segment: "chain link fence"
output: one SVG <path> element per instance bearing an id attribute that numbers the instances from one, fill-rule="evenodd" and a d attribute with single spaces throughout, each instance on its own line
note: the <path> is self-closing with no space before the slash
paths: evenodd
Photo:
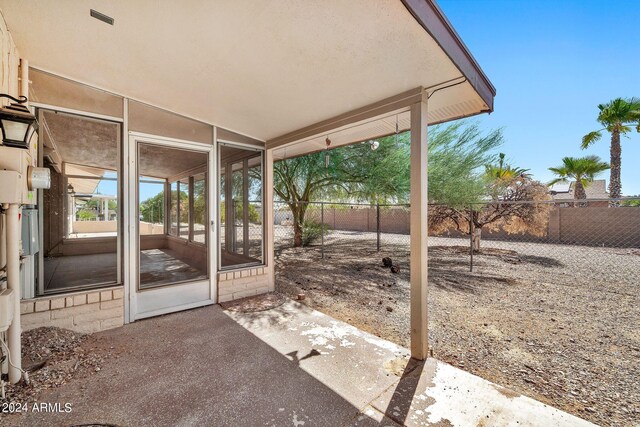
<path id="1" fill-rule="evenodd" d="M 407 256 L 410 242 L 409 229 L 410 205 L 384 205 L 326 202 L 315 202 L 290 204 L 276 201 L 274 208 L 275 214 L 275 247 L 276 251 L 297 246 L 309 251 L 317 252 L 322 257 L 347 249 L 353 244 L 357 244 L 360 249 L 368 252 L 381 250 Z M 299 244 L 296 244 L 296 230 L 293 212 L 304 210 L 304 221 L 298 231 Z"/>
<path id="2" fill-rule="evenodd" d="M 631 278 L 632 272 L 616 269 L 620 254 L 637 254 L 640 249 L 640 198 L 625 198 L 616 200 L 602 199 L 581 201 L 507 202 L 470 205 L 454 208 L 443 205 L 429 205 L 429 247 L 454 249 L 458 257 L 466 257 L 471 270 L 474 266 L 474 254 L 494 254 L 506 257 L 513 256 L 513 263 L 524 257 L 529 261 L 554 264 L 553 257 L 559 258 L 561 263 L 581 264 L 580 270 L 592 270 L 591 278 L 600 278 L 603 274 Z M 295 203 L 275 202 L 275 250 L 298 246 L 305 250 L 318 252 L 321 257 L 356 246 L 361 250 L 390 253 L 408 257 L 410 244 L 410 204 L 367 204 L 323 202 Z M 304 209 L 304 223 L 299 225 L 297 244 L 294 214 Z"/>

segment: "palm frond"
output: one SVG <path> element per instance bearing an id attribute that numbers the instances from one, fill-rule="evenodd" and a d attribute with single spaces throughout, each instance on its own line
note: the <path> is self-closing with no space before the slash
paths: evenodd
<path id="1" fill-rule="evenodd" d="M 592 131 L 583 137 L 582 140 L 581 148 L 584 149 L 588 148 L 591 145 L 597 141 L 601 139 L 602 135 L 601 131 Z"/>
<path id="2" fill-rule="evenodd" d="M 558 183 L 565 183 L 569 180 L 568 179 L 564 177 L 560 177 L 550 181 L 547 185 L 550 186 L 552 186 Z"/>
<path id="3" fill-rule="evenodd" d="M 585 187 L 594 180 L 597 175 L 610 168 L 609 164 L 601 160 L 599 156 L 592 155 L 581 157 L 582 158 L 566 157 L 562 159 L 562 166 L 549 168 L 550 171 L 557 175 L 557 178 L 551 181 L 550 185 L 557 182 L 565 182 L 570 179 L 576 181 L 580 181 L 583 185 Z"/>

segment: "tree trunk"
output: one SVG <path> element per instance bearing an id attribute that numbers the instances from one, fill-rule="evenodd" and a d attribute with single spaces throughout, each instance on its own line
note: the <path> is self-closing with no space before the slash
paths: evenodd
<path id="1" fill-rule="evenodd" d="M 577 200 L 585 200 L 587 197 L 586 192 L 582 183 L 579 179 L 575 181 L 574 195 L 574 199 Z M 583 202 L 579 203 L 574 203 L 574 207 L 584 207 L 588 204 L 586 202 Z"/>
<path id="2" fill-rule="evenodd" d="M 481 243 L 482 228 L 476 228 L 473 230 L 472 237 L 472 248 L 474 253 L 480 253 Z"/>
<path id="3" fill-rule="evenodd" d="M 618 130 L 614 130 L 611 135 L 610 160 L 610 172 L 609 195 L 610 198 L 617 198 L 621 197 L 621 179 L 620 175 L 621 169 L 621 152 L 620 133 Z M 619 202 L 611 202 L 609 206 L 619 206 Z"/>
<path id="4" fill-rule="evenodd" d="M 302 225 L 298 220 L 296 216 L 294 214 L 294 247 L 301 247 L 302 245 Z"/>
<path id="5" fill-rule="evenodd" d="M 289 205 L 292 212 L 293 219 L 294 237 L 294 247 L 301 247 L 303 243 L 302 237 L 304 220 L 305 215 L 306 211 L 307 205 L 303 203 L 294 203 Z"/>

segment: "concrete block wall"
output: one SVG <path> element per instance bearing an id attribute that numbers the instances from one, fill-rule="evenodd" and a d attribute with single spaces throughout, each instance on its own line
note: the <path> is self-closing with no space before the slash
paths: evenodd
<path id="1" fill-rule="evenodd" d="M 63 328 L 83 333 L 91 333 L 122 326 L 124 321 L 123 287 L 115 287 L 103 289 L 21 301 L 21 319 L 23 331 L 45 326 L 51 326 Z"/>
<path id="2" fill-rule="evenodd" d="M 273 271 L 267 267 L 256 267 L 253 268 L 227 272 L 222 272 L 218 273 L 218 302 L 222 303 L 246 297 L 274 291 Z"/>

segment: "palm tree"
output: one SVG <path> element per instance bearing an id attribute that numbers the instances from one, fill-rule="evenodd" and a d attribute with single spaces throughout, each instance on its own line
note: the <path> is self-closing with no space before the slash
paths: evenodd
<path id="1" fill-rule="evenodd" d="M 586 199 L 586 193 L 585 189 L 591 184 L 597 175 L 610 168 L 609 164 L 601 160 L 599 156 L 591 155 L 582 158 L 566 157 L 562 159 L 562 166 L 549 168 L 550 171 L 557 175 L 557 178 L 551 181 L 548 185 L 553 185 L 560 182 L 566 182 L 569 180 L 575 180 L 574 195 L 574 200 L 582 200 Z"/>
<path id="2" fill-rule="evenodd" d="M 640 133 L 640 99 L 636 98 L 622 99 L 624 98 L 617 98 L 607 103 L 598 105 L 599 113 L 597 120 L 603 127 L 602 129 L 595 131 L 589 133 L 583 137 L 581 147 L 585 149 L 602 137 L 602 131 L 605 130 L 611 134 L 610 158 L 611 170 L 610 175 L 609 192 L 611 198 L 617 198 L 621 197 L 621 180 L 620 176 L 621 166 L 621 152 L 620 135 L 628 133 L 632 131 L 632 126 L 636 126 L 636 130 Z M 612 205 L 619 205 L 615 201 Z"/>
<path id="3" fill-rule="evenodd" d="M 505 163 L 505 153 L 499 153 L 499 161 L 497 165 L 493 164 L 487 165 L 485 167 L 485 177 L 491 181 L 497 180 L 506 181 L 511 181 L 516 178 L 521 177 L 529 177 L 532 175 L 528 173 L 529 169 L 514 167 Z"/>
<path id="4" fill-rule="evenodd" d="M 484 177 L 492 200 L 497 200 L 504 191 L 519 180 L 531 178 L 531 174 L 527 172 L 530 170 L 512 166 L 505 162 L 505 153 L 499 153 L 499 160 L 497 164 L 491 164 L 485 165 L 485 170 Z"/>

